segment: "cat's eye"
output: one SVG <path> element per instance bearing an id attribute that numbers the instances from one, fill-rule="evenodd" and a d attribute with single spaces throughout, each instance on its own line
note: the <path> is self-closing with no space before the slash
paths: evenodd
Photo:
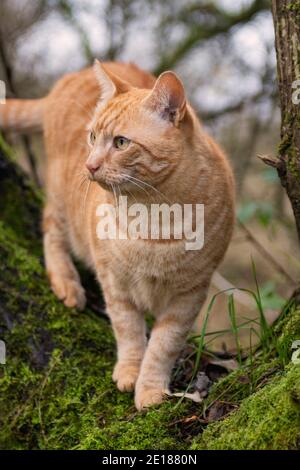
<path id="1" fill-rule="evenodd" d="M 124 150 L 127 149 L 130 143 L 130 140 L 125 137 L 121 136 L 116 136 L 113 141 L 114 147 L 120 150 Z"/>
<path id="2" fill-rule="evenodd" d="M 91 131 L 89 136 L 90 144 L 93 145 L 94 145 L 94 144 L 96 140 L 96 135 L 94 131 Z"/>

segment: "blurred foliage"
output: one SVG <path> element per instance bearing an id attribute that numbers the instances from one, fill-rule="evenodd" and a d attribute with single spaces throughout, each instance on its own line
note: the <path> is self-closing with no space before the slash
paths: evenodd
<path id="1" fill-rule="evenodd" d="M 263 172 L 262 171 L 262 176 L 266 182 L 275 183 L 273 182 L 278 182 L 278 175 L 277 171 L 273 168 L 269 167 L 270 168 L 265 168 Z"/>
<path id="2" fill-rule="evenodd" d="M 286 302 L 286 299 L 285 299 L 276 293 L 276 286 L 275 282 L 271 281 L 270 281 L 261 286 L 260 289 L 260 294 L 263 307 L 266 311 L 267 309 L 276 310 L 281 310 L 284 306 Z"/>
<path id="3" fill-rule="evenodd" d="M 238 219 L 241 223 L 245 223 L 250 221 L 251 219 L 256 218 L 262 226 L 267 227 L 272 220 L 274 214 L 274 210 L 272 204 L 267 202 L 259 201 L 251 201 L 242 204 L 239 206 L 237 214 Z"/>

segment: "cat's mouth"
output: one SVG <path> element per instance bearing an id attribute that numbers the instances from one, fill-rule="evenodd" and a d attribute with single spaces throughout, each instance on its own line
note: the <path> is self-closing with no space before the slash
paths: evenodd
<path id="1" fill-rule="evenodd" d="M 127 180 L 123 177 L 118 175 L 108 176 L 94 174 L 90 174 L 89 177 L 90 181 L 97 183 L 99 186 L 108 191 L 113 192 L 114 188 L 127 183 Z"/>
<path id="2" fill-rule="evenodd" d="M 133 176 L 132 171 L 115 171 L 107 171 L 100 169 L 94 172 L 89 172 L 88 177 L 91 181 L 96 183 L 102 188 L 107 191 L 111 192 L 115 192 L 116 188 L 119 188 L 126 192 L 128 189 L 128 192 L 133 191 L 133 192 L 140 191 L 146 192 L 145 186 L 149 187 L 149 184 L 136 177 L 136 175 Z"/>

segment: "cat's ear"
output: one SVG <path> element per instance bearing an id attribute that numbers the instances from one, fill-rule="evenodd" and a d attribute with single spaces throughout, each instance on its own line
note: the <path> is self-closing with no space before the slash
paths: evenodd
<path id="1" fill-rule="evenodd" d="M 151 93 L 144 102 L 145 106 L 152 111 L 157 112 L 162 118 L 171 122 L 176 126 L 178 126 L 181 120 L 184 118 L 186 110 L 186 98 L 184 88 L 182 83 L 175 73 L 168 71 L 161 74 L 158 78 Z"/>
<path id="2" fill-rule="evenodd" d="M 95 60 L 94 65 L 94 70 L 101 89 L 101 101 L 107 101 L 118 94 L 127 92 L 131 89 L 130 84 L 124 81 L 114 74 L 107 68 L 97 60 Z"/>

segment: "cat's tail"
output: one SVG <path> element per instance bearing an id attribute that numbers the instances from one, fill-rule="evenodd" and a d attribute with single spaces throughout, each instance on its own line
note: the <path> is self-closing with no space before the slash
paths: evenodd
<path id="1" fill-rule="evenodd" d="M 13 131 L 25 134 L 43 131 L 43 115 L 45 102 L 45 98 L 32 100 L 26 100 L 10 99 L 6 100 L 5 104 L 0 104 L 0 130 L 4 130 Z"/>

